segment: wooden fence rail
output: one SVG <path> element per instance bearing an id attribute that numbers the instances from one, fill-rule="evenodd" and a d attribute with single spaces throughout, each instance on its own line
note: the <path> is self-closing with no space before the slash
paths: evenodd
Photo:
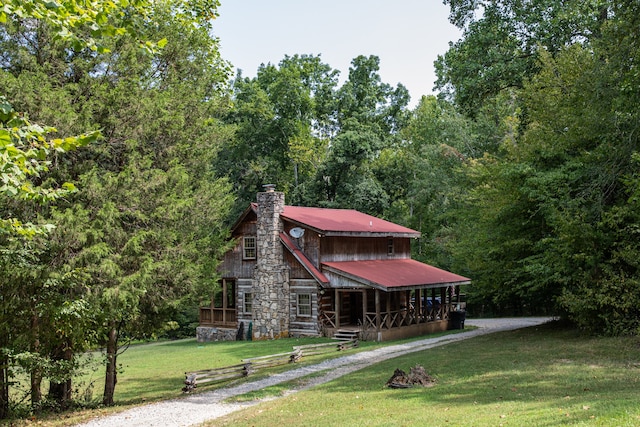
<path id="1" fill-rule="evenodd" d="M 358 347 L 358 340 L 350 340 L 348 341 L 333 342 L 318 344 L 314 344 L 292 347 L 296 350 L 300 350 L 301 356 L 307 356 L 332 353 L 330 352 L 343 351 L 352 348 Z"/>
<path id="2" fill-rule="evenodd" d="M 193 391 L 199 385 L 210 383 L 226 381 L 245 377 L 254 373 L 261 369 L 298 362 L 302 357 L 315 355 L 326 354 L 334 352 L 347 350 L 358 346 L 358 340 L 346 341 L 295 346 L 291 352 L 262 356 L 252 358 L 242 359 L 242 364 L 213 369 L 194 371 L 185 373 L 185 385 L 181 390 L 186 393 Z"/>

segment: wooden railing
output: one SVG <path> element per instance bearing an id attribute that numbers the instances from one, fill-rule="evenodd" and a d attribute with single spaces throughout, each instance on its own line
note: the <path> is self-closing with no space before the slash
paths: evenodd
<path id="1" fill-rule="evenodd" d="M 226 309 L 222 308 L 200 307 L 200 325 L 207 326 L 207 325 L 227 327 L 236 327 L 237 316 L 235 308 L 228 308 Z"/>
<path id="2" fill-rule="evenodd" d="M 319 316 L 320 318 L 320 322 L 327 327 L 337 328 L 336 327 L 336 312 L 334 311 L 322 311 Z"/>
<path id="3" fill-rule="evenodd" d="M 406 308 L 394 311 L 380 313 L 380 329 L 391 329 L 391 328 L 407 326 L 414 324 L 448 319 L 448 315 L 451 308 L 449 305 L 441 305 L 438 309 L 424 310 L 421 314 L 410 308 Z M 363 329 L 377 329 L 376 312 L 366 312 L 363 324 Z"/>

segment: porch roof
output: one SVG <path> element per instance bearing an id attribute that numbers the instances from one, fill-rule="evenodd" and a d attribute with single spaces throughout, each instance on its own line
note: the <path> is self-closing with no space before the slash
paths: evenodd
<path id="1" fill-rule="evenodd" d="M 453 285 L 471 284 L 471 279 L 410 259 L 391 259 L 387 260 L 368 260 L 333 262 L 326 262 L 322 264 L 323 270 L 328 273 L 332 273 L 362 285 L 368 286 L 386 291 L 396 291 L 413 289 L 443 287 Z"/>

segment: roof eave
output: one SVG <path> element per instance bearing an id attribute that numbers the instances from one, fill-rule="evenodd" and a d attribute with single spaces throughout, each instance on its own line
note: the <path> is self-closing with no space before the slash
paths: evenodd
<path id="1" fill-rule="evenodd" d="M 324 231 L 319 233 L 326 237 L 382 237 L 405 238 L 418 238 L 422 235 L 419 232 L 415 233 L 381 232 L 372 231 L 370 232 L 364 232 L 342 231 Z"/>
<path id="2" fill-rule="evenodd" d="M 401 286 L 392 286 L 388 287 L 376 282 L 368 280 L 359 276 L 331 267 L 323 263 L 323 269 L 346 278 L 362 285 L 387 292 L 394 291 L 402 291 L 420 289 L 442 288 L 450 286 L 465 285 L 471 284 L 471 280 L 447 282 L 416 284 Z M 334 288 L 334 286 L 329 285 L 330 288 Z"/>
<path id="3" fill-rule="evenodd" d="M 234 223 L 231 227 L 231 232 L 233 235 L 233 233 L 251 212 L 256 213 L 257 213 L 257 204 L 255 203 L 250 203 L 250 204 L 243 212 L 240 216 Z"/>

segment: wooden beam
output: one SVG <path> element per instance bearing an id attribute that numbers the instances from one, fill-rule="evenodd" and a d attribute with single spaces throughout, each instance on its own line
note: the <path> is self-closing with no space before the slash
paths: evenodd
<path id="1" fill-rule="evenodd" d="M 362 292 L 362 323 L 363 327 L 364 327 L 366 323 L 367 303 L 367 291 L 365 288 Z"/>
<path id="2" fill-rule="evenodd" d="M 336 318 L 335 321 L 336 328 L 340 327 L 341 305 L 341 295 L 339 289 L 335 288 L 334 298 Z"/>
<path id="3" fill-rule="evenodd" d="M 381 328 L 380 315 L 380 291 L 379 289 L 375 289 L 375 299 L 376 319 L 376 331 L 379 332 Z"/>
<path id="4" fill-rule="evenodd" d="M 222 309 L 223 307 L 222 314 L 222 322 L 226 324 L 226 318 L 227 298 L 227 283 L 226 279 L 223 279 L 222 284 L 222 289 L 223 293 L 222 298 Z"/>
<path id="5" fill-rule="evenodd" d="M 390 317 L 391 309 L 391 298 L 392 294 L 393 293 L 390 292 L 386 293 L 386 314 L 387 312 L 386 319 L 386 326 L 388 330 L 390 327 L 390 321 L 391 321 Z"/>
<path id="6" fill-rule="evenodd" d="M 405 304 L 406 314 L 405 318 L 408 319 L 408 324 L 412 324 L 413 323 L 413 319 L 411 319 L 410 314 L 410 304 L 411 292 L 412 291 L 409 290 L 405 291 Z"/>

